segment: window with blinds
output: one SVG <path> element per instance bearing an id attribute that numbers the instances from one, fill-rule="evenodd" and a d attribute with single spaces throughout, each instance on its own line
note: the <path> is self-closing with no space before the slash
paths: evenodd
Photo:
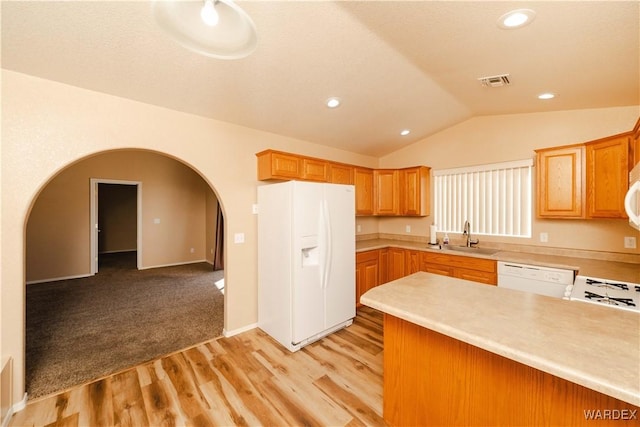
<path id="1" fill-rule="evenodd" d="M 472 235 L 486 235 L 530 238 L 532 217 L 532 175 L 533 159 L 469 167 L 434 171 L 434 221 L 439 231 L 462 233 L 465 220 L 470 222 Z"/>

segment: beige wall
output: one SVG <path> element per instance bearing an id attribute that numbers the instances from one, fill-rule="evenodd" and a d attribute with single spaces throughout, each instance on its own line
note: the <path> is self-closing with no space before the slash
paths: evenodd
<path id="1" fill-rule="evenodd" d="M 140 182 L 142 195 L 141 218 L 142 268 L 205 260 L 206 254 L 206 195 L 213 192 L 205 181 L 190 168 L 172 158 L 146 151 L 136 150 L 118 150 L 89 157 L 74 164 L 61 172 L 48 183 L 40 193 L 32 209 L 27 223 L 26 270 L 26 282 L 90 275 L 91 271 L 90 178 Z M 135 212 L 134 214 L 132 248 L 136 248 Z"/>
<path id="2" fill-rule="evenodd" d="M 407 147 L 390 154 L 380 159 L 380 167 L 401 167 L 425 164 L 435 170 L 456 167 L 523 159 L 534 158 L 534 149 L 584 142 L 632 130 L 640 114 L 640 106 L 541 113 L 475 117 Z M 640 233 L 628 226 L 627 220 L 548 220 L 534 219 L 531 239 L 479 237 L 484 241 L 625 253 L 640 253 L 640 249 L 624 249 L 624 236 L 637 236 L 640 246 Z M 420 236 L 426 236 L 433 221 L 432 217 L 418 219 L 402 218 L 381 218 L 378 224 L 379 232 Z M 550 240 L 546 243 L 539 243 L 539 232 L 547 232 Z M 405 225 L 411 225 L 411 233 L 405 233 Z"/>
<path id="3" fill-rule="evenodd" d="M 256 152 L 271 148 L 370 167 L 377 167 L 377 159 L 302 141 L 157 107 L 3 70 L 2 75 L 2 189 L 1 193 L 2 223 L 0 294 L 2 309 L 0 322 L 2 359 L 13 355 L 16 375 L 14 394 L 16 403 L 24 397 L 24 316 L 26 219 L 37 194 L 52 177 L 72 163 L 105 150 L 135 148 L 157 151 L 179 159 L 197 171 L 215 191 L 224 210 L 227 241 L 225 253 L 225 330 L 232 331 L 254 324 L 257 320 L 257 278 L 256 219 L 251 209 L 256 200 Z M 233 244 L 233 234 L 245 232 L 245 244 Z"/>
<path id="4" fill-rule="evenodd" d="M 214 259 L 214 253 L 216 242 L 217 213 L 218 201 L 213 192 L 208 192 L 206 196 L 206 260 L 213 265 Z"/>

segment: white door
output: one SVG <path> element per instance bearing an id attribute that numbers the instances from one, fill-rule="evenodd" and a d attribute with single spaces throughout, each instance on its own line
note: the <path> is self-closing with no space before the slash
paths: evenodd
<path id="1" fill-rule="evenodd" d="M 322 220 L 321 213 L 323 188 L 322 184 L 296 181 L 293 185 L 293 254 L 292 277 L 292 343 L 298 343 L 324 330 L 324 315 L 323 292 L 321 280 L 321 271 L 322 253 L 326 237 L 322 230 Z"/>
<path id="2" fill-rule="evenodd" d="M 325 189 L 325 196 L 329 218 L 330 238 L 330 266 L 325 291 L 325 305 L 326 309 L 325 318 L 326 328 L 334 326 L 355 317 L 355 191 L 353 186 L 347 185 L 336 185 L 326 184 Z"/>

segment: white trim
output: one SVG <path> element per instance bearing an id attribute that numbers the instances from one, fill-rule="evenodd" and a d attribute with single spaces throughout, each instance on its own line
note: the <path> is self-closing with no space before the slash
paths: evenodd
<path id="1" fill-rule="evenodd" d="M 108 179 L 90 178 L 90 224 L 91 268 L 91 274 L 95 275 L 97 272 L 98 243 L 95 231 L 97 227 L 98 213 L 96 207 L 96 189 L 100 183 L 110 184 L 131 185 L 135 185 L 137 189 L 137 268 L 142 269 L 142 181 L 135 181 Z"/>
<path id="2" fill-rule="evenodd" d="M 19 402 L 13 405 L 9 408 L 5 417 L 5 418 L 2 423 L 2 427 L 6 427 L 8 426 L 13 415 L 21 411 L 26 407 L 27 399 L 27 393 L 25 393 L 23 399 Z"/>
<path id="3" fill-rule="evenodd" d="M 254 323 L 234 330 L 228 331 L 225 329 L 223 329 L 223 336 L 228 338 L 239 334 L 256 328 L 258 327 L 258 323 Z"/>
<path id="4" fill-rule="evenodd" d="M 44 279 L 35 280 L 26 282 L 26 285 L 42 283 L 58 281 L 74 279 L 84 278 L 93 276 L 95 274 L 82 274 L 80 275 L 76 275 L 60 277 Z"/>
<path id="5" fill-rule="evenodd" d="M 488 164 L 464 167 L 437 170 L 433 170 L 433 175 L 435 176 L 457 174 L 479 172 L 485 172 L 489 170 L 511 169 L 525 167 L 533 167 L 533 158 L 529 159 L 519 160 Z"/>
<path id="6" fill-rule="evenodd" d="M 201 259 L 199 260 L 189 261 L 173 263 L 156 265 L 139 268 L 140 270 L 144 270 L 158 268 L 176 266 L 185 265 L 198 263 L 207 262 L 206 259 Z"/>

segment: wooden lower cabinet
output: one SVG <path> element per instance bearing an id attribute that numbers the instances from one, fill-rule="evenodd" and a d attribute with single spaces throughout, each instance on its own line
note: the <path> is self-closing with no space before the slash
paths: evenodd
<path id="1" fill-rule="evenodd" d="M 379 250 L 371 250 L 373 251 L 360 252 L 356 254 L 356 307 L 360 307 L 360 297 L 370 289 L 380 284 L 379 279 Z"/>
<path id="2" fill-rule="evenodd" d="M 449 276 L 491 285 L 497 285 L 497 263 L 495 260 L 457 255 L 451 255 L 439 252 L 435 253 L 429 252 L 421 252 L 421 271 Z"/>
<path id="3" fill-rule="evenodd" d="M 389 248 L 379 249 L 379 284 L 383 284 L 389 281 L 388 269 L 389 261 Z"/>
<path id="4" fill-rule="evenodd" d="M 384 314 L 383 418 L 391 426 L 443 426 L 447 425 L 482 426 L 597 426 L 608 425 L 617 426 L 638 425 L 638 408 L 630 404 L 504 357 L 390 315 Z M 590 420 L 585 417 L 585 410 L 608 410 L 624 411 L 628 419 Z"/>
<path id="5" fill-rule="evenodd" d="M 388 253 L 387 276 L 388 281 L 392 281 L 406 276 L 406 260 L 405 249 L 392 247 L 388 249 Z"/>
<path id="6" fill-rule="evenodd" d="M 497 285 L 497 264 L 495 260 L 428 252 L 394 247 L 383 248 L 383 249 L 360 252 L 356 253 L 356 307 L 360 306 L 360 296 L 374 287 L 409 275 L 421 271 L 464 279 L 486 284 Z"/>

